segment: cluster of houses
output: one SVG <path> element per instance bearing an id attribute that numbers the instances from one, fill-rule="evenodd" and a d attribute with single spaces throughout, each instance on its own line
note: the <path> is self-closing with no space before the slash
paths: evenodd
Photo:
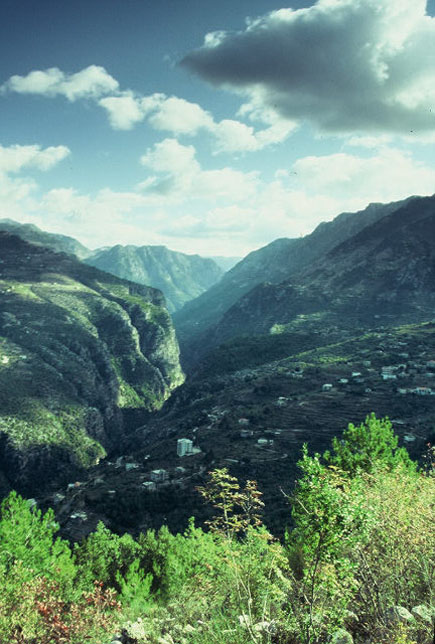
<path id="1" fill-rule="evenodd" d="M 420 364 L 413 361 L 409 361 L 394 365 L 383 365 L 379 374 L 383 381 L 395 381 L 412 377 L 418 377 L 426 380 L 435 378 L 435 360 L 428 360 L 424 364 Z M 426 384 L 421 386 L 409 387 L 398 387 L 397 393 L 402 394 L 431 395 L 435 395 L 435 389 Z M 347 378 L 341 378 L 337 381 L 339 385 L 346 385 L 350 382 L 360 384 L 365 382 L 365 378 L 361 372 L 355 371 Z M 328 392 L 333 390 L 334 386 L 332 383 L 324 383 L 322 386 L 322 392 Z M 371 360 L 364 360 L 362 365 L 371 371 Z M 405 358 L 409 358 L 408 353 L 401 353 L 398 357 Z M 276 403 L 280 405 L 280 398 Z M 367 392 L 372 391 L 367 388 Z"/>

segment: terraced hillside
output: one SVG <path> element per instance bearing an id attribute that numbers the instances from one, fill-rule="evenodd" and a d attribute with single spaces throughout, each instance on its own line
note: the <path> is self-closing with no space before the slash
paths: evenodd
<path id="1" fill-rule="evenodd" d="M 91 469 L 88 477 L 71 490 L 62 490 L 63 499 L 58 502 L 58 515 L 66 535 L 78 538 L 92 529 L 100 518 L 116 530 L 137 531 L 167 523 L 175 530 L 183 530 L 192 514 L 200 522 L 208 517 L 195 488 L 205 482 L 207 471 L 217 467 L 226 467 L 242 480 L 255 479 L 264 493 L 267 511 L 266 524 L 279 536 L 290 520 L 286 496 L 292 490 L 303 443 L 307 443 L 312 452 L 328 448 L 332 436 L 339 435 L 349 422 L 360 423 L 373 411 L 378 417 L 389 416 L 401 441 L 417 457 L 424 452 L 426 443 L 435 439 L 435 323 L 426 323 L 359 333 L 329 343 L 326 334 L 315 349 L 299 350 L 295 345 L 284 358 L 245 369 L 221 371 L 218 376 L 204 370 L 177 390 L 161 411 L 136 433 L 122 454 Z M 193 454 L 177 457 L 177 441 L 182 438 L 192 440 Z M 57 499 L 52 497 L 45 502 L 52 505 Z"/>
<path id="2" fill-rule="evenodd" d="M 0 232 L 0 469 L 3 473 L 3 484 L 32 492 L 59 477 L 64 479 L 73 472 L 95 463 L 110 449 L 122 442 L 124 432 L 122 410 L 142 408 L 151 410 L 159 407 L 183 378 L 178 359 L 178 346 L 162 294 L 154 289 L 127 282 L 82 264 L 71 256 L 28 243 L 10 233 Z"/>

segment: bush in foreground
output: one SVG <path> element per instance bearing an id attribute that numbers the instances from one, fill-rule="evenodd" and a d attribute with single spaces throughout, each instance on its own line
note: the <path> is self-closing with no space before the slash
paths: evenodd
<path id="1" fill-rule="evenodd" d="M 55 537 L 57 528 L 52 510 L 43 515 L 14 493 L 2 503 L 0 526 L 0 641 L 19 644 L 78 644 L 87 641 L 108 643 L 111 634 L 124 627 L 134 643 L 147 644 L 170 642 L 189 644 L 324 644 L 340 640 L 381 644 L 432 644 L 435 557 L 433 540 L 435 481 L 431 467 L 420 472 L 404 450 L 399 449 L 389 421 L 371 416 L 359 427 L 350 426 L 323 456 L 304 451 L 299 463 L 301 474 L 291 500 L 293 527 L 280 544 L 261 523 L 262 500 L 254 481 L 248 481 L 243 489 L 226 469 L 215 470 L 199 492 L 216 511 L 206 531 L 191 522 L 185 534 L 172 535 L 166 527 L 140 535 L 136 540 L 129 535 L 117 536 L 101 524 L 96 531 L 75 548 Z"/>

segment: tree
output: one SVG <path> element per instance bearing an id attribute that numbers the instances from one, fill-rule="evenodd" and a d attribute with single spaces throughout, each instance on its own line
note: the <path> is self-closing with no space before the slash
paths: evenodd
<path id="1" fill-rule="evenodd" d="M 352 475 L 361 470 L 371 473 L 375 467 L 381 467 L 391 470 L 401 466 L 410 471 L 416 471 L 416 465 L 410 458 L 406 448 L 398 448 L 398 438 L 394 433 L 391 423 L 388 418 L 378 419 L 372 412 L 361 425 L 356 426 L 351 423 L 343 433 L 342 439 L 334 437 L 331 451 L 326 451 L 323 456 L 326 463 L 334 466 Z"/>

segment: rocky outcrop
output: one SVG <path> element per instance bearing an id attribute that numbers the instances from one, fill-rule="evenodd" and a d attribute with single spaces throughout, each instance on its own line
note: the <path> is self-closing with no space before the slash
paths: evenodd
<path id="1" fill-rule="evenodd" d="M 127 282 L 80 263 L 74 257 L 30 244 L 11 234 L 0 231 L 0 466 L 6 479 L 15 487 L 26 492 L 53 479 L 69 477 L 75 471 L 93 464 L 122 439 L 123 431 L 122 409 L 157 409 L 184 378 L 178 360 L 178 346 L 163 295 L 155 289 Z"/>

